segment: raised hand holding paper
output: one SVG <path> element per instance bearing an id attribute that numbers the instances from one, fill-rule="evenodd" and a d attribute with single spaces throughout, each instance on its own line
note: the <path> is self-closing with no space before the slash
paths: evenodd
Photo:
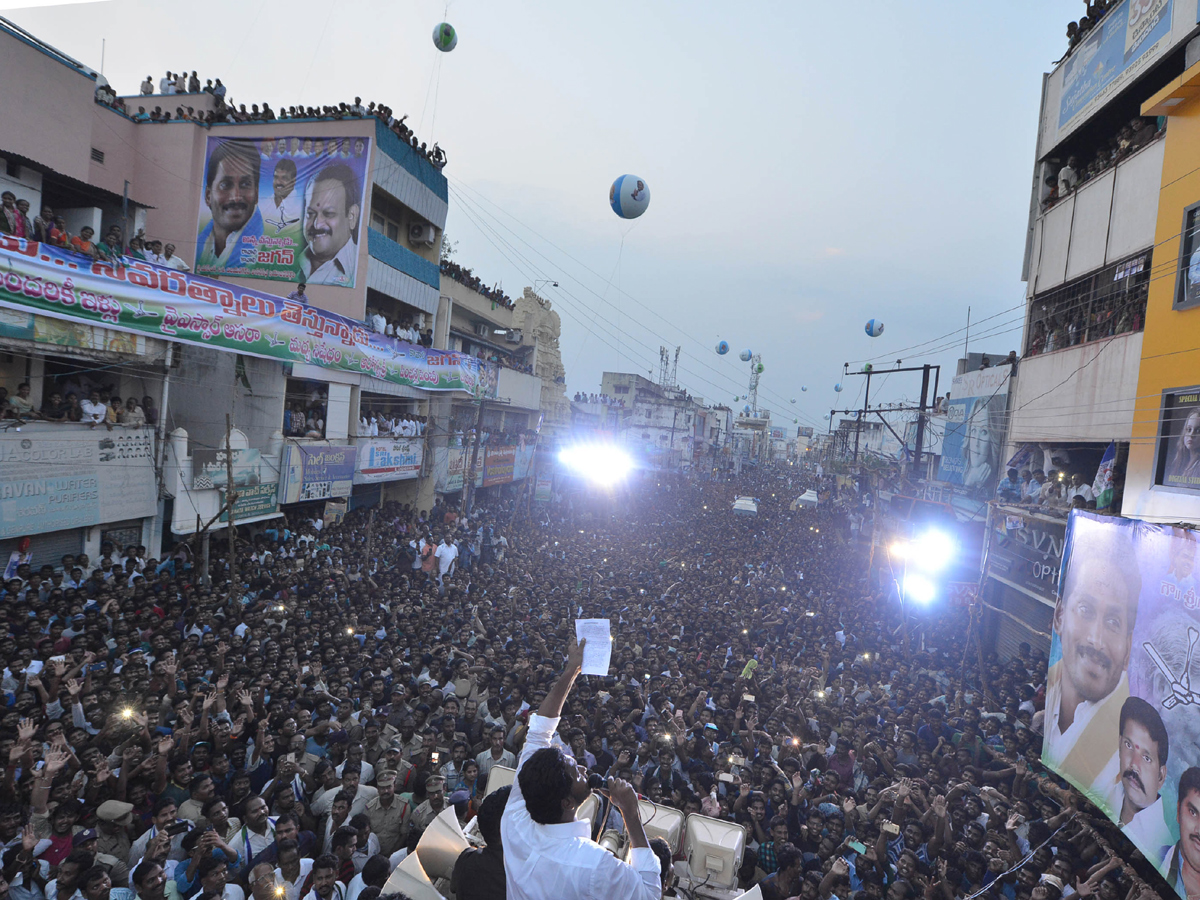
<path id="1" fill-rule="evenodd" d="M 609 670 L 612 647 L 609 619 L 576 619 L 576 641 L 587 641 L 584 651 L 581 675 L 607 675 Z"/>

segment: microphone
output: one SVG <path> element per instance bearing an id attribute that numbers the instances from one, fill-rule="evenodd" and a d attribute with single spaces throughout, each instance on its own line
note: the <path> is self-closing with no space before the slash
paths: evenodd
<path id="1" fill-rule="evenodd" d="M 597 773 L 593 772 L 589 774 L 587 782 L 590 790 L 595 791 L 599 791 L 605 787 L 605 781 L 603 777 Z"/>

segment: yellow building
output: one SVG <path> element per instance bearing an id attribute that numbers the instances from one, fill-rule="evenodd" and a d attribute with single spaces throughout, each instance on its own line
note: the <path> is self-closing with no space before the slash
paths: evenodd
<path id="1" fill-rule="evenodd" d="M 1148 296 L 1131 443 L 1122 510 L 1123 515 L 1169 522 L 1200 522 L 1200 64 L 1196 62 L 1154 94 L 1142 106 L 1143 116 L 1167 116 L 1167 123 L 1154 246 L 1155 261 Z"/>

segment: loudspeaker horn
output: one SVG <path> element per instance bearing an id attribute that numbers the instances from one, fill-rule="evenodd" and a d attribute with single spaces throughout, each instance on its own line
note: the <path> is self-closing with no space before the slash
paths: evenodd
<path id="1" fill-rule="evenodd" d="M 424 871 L 433 879 L 449 877 L 460 854 L 470 846 L 458 821 L 454 806 L 449 804 L 430 824 L 421 836 L 415 852 Z"/>
<path id="2" fill-rule="evenodd" d="M 414 900 L 446 900 L 443 896 L 436 890 L 421 864 L 416 854 L 409 854 L 392 873 L 385 885 L 382 894 L 402 893 Z"/>

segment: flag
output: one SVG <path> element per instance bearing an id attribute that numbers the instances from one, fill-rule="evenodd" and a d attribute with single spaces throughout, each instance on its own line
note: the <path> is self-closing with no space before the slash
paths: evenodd
<path id="1" fill-rule="evenodd" d="M 1113 502 L 1113 472 L 1116 454 L 1115 442 L 1110 442 L 1099 465 L 1093 484 L 1096 506 L 1097 510 L 1108 508 Z"/>

